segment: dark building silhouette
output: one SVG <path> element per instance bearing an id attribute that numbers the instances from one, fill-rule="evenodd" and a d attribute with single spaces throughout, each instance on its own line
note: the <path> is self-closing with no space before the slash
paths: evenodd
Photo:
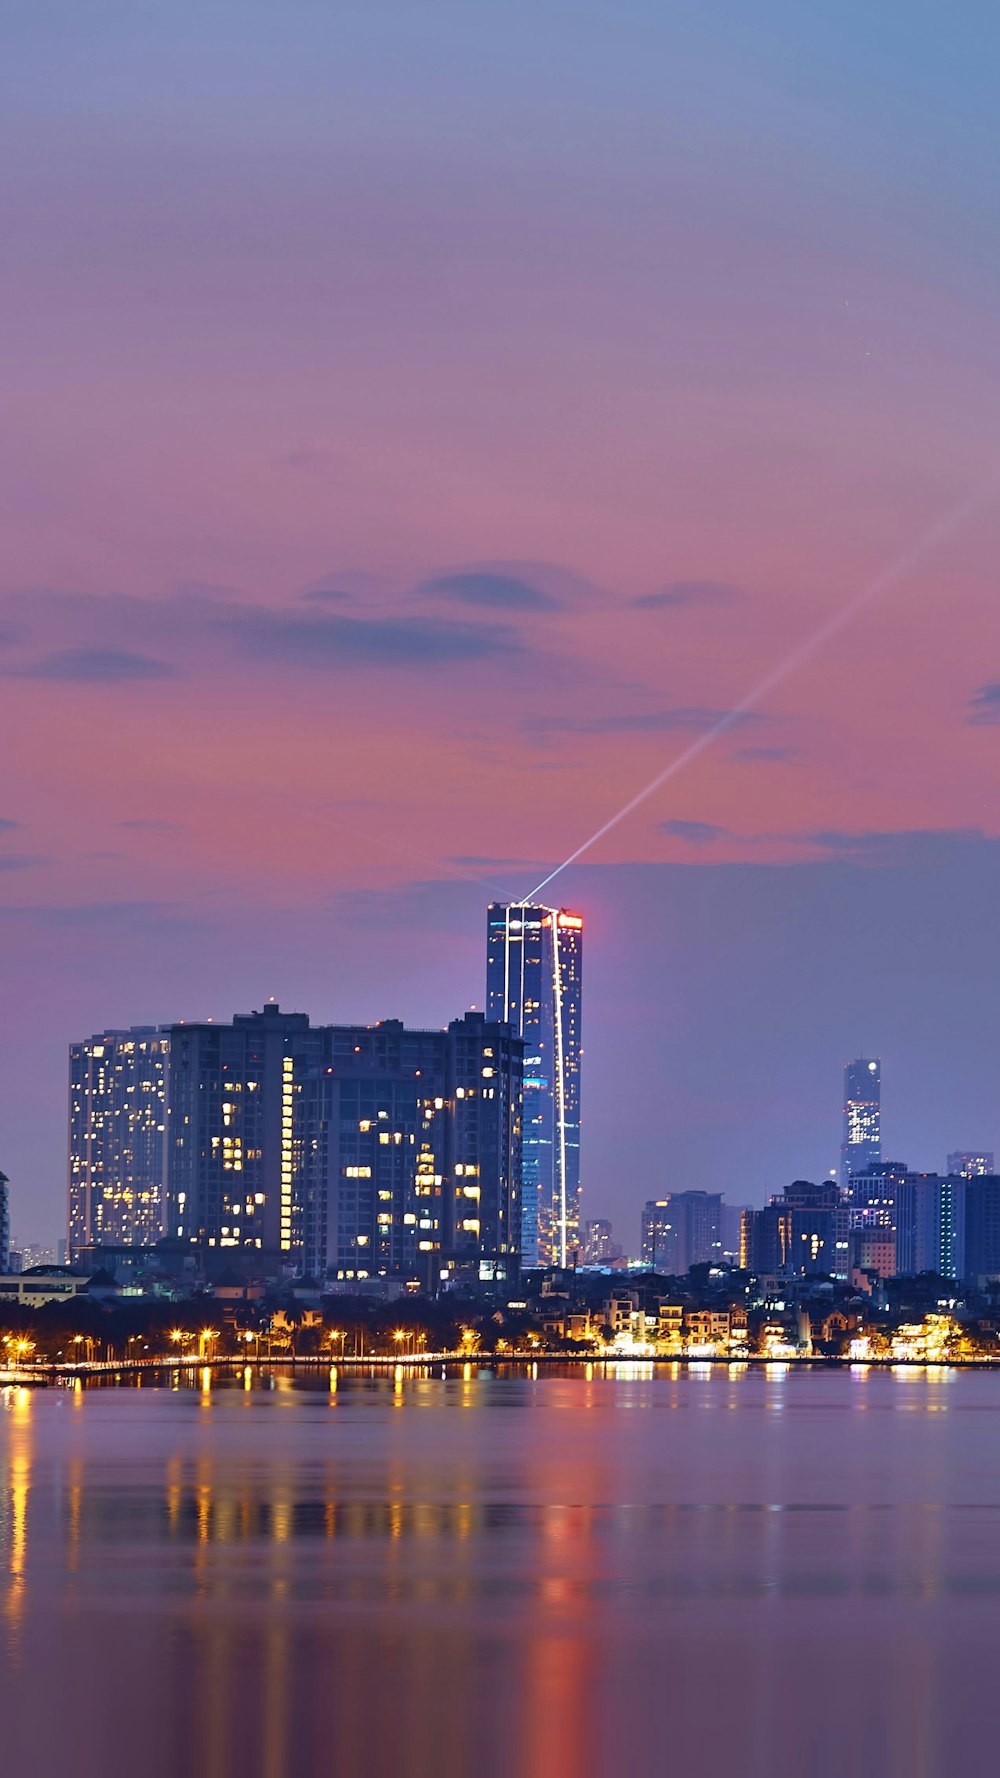
<path id="1" fill-rule="evenodd" d="M 10 1227 L 9 1182 L 8 1177 L 0 1171 L 0 1272 L 7 1273 L 10 1265 Z"/>
<path id="2" fill-rule="evenodd" d="M 521 1231 L 523 1265 L 571 1265 L 579 1245 L 580 1155 L 580 1097 L 583 919 L 567 910 L 517 903 L 490 905 L 487 923 L 487 1013 L 491 1020 L 510 1023 L 525 1041 L 523 1159 Z"/>
<path id="3" fill-rule="evenodd" d="M 797 1180 L 771 1199 L 765 1209 L 744 1211 L 741 1239 L 741 1266 L 759 1275 L 788 1279 L 825 1275 L 846 1279 L 849 1260 L 849 1205 L 835 1180 L 819 1184 Z"/>
<path id="4" fill-rule="evenodd" d="M 1000 1278 L 1000 1177 L 992 1174 L 974 1174 L 964 1181 L 964 1233 L 965 1243 L 964 1278 L 971 1283 L 980 1286 L 991 1280 Z"/>

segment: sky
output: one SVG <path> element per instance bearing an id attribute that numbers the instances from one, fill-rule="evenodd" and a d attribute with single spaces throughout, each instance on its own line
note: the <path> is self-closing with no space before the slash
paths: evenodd
<path id="1" fill-rule="evenodd" d="M 999 1147 L 1000 627 L 998 15 L 982 4 L 841 4 L 396 0 L 35 1 L 4 10 L 0 59 L 0 524 L 0 895 L 5 1015 L 0 1033 L 0 1166 L 12 1179 L 15 1235 L 49 1241 L 64 1230 L 67 1044 L 100 1028 L 247 1011 L 270 995 L 319 1019 L 443 1022 L 484 998 L 485 902 L 524 894 L 717 723 L 717 737 L 555 881 L 547 892 L 586 915 L 583 1215 L 609 1215 L 634 1249 L 642 1200 L 691 1185 L 746 1203 L 837 1163 L 843 1063 L 857 1052 L 882 1055 L 886 1151 L 930 1169 L 952 1148 Z"/>

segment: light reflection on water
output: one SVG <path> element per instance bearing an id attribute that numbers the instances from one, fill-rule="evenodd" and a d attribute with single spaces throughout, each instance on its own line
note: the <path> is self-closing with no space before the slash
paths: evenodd
<path id="1" fill-rule="evenodd" d="M 626 1362 L 559 1373 L 425 1372 L 361 1376 L 344 1368 L 262 1381 L 257 1371 L 172 1377 L 164 1387 L 9 1393 L 0 1420 L 0 1732 L 11 1769 L 45 1775 L 70 1767 L 81 1778 L 299 1778 L 399 1774 L 401 1778 L 590 1778 L 635 1768 L 709 1778 L 721 1773 L 917 1778 L 989 1764 L 1000 1723 L 991 1669 L 1000 1593 L 1000 1378 L 986 1373 L 661 1368 Z"/>

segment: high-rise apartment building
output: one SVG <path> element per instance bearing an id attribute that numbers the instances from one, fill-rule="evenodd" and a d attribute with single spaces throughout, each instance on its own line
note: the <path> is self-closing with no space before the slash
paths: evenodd
<path id="1" fill-rule="evenodd" d="M 230 1025 L 185 1025 L 172 1028 L 168 1120 L 169 1234 L 183 1241 L 218 1248 L 254 1247 L 322 1280 L 402 1279 L 432 1290 L 451 1276 L 512 1278 L 518 1270 L 523 1043 L 510 1029 L 471 1012 L 442 1031 L 409 1031 L 398 1020 L 365 1026 L 311 1026 L 308 1017 L 268 1003 L 262 1011 L 236 1017 Z"/>
<path id="2" fill-rule="evenodd" d="M 165 1099 L 169 1042 L 165 1032 L 152 1026 L 102 1032 L 70 1047 L 69 1120 L 68 1238 L 70 1253 L 87 1246 L 149 1244 L 159 1239 L 164 1227 L 166 1141 Z"/>
<path id="3" fill-rule="evenodd" d="M 894 1182 L 897 1232 L 896 1269 L 899 1276 L 916 1276 L 926 1271 L 951 1279 L 962 1279 L 966 1274 L 966 1214 L 967 1182 L 960 1177 L 908 1172 Z"/>
<path id="4" fill-rule="evenodd" d="M 741 1265 L 756 1274 L 789 1279 L 812 1276 L 830 1276 L 836 1279 L 847 1279 L 849 1260 L 849 1206 L 835 1179 L 819 1183 L 796 1181 L 774 1196 L 764 1209 L 744 1211 L 741 1238 Z"/>
<path id="5" fill-rule="evenodd" d="M 878 1059 L 861 1057 L 846 1065 L 844 1079 L 843 1133 L 841 1155 L 841 1185 L 849 1188 L 852 1172 L 862 1172 L 881 1158 L 881 1065 Z"/>
<path id="6" fill-rule="evenodd" d="M 583 1226 L 580 1250 L 581 1261 L 585 1266 L 600 1267 L 607 1266 L 621 1259 L 622 1253 L 621 1245 L 614 1243 L 612 1222 L 607 1219 L 593 1219 L 586 1222 Z"/>
<path id="7" fill-rule="evenodd" d="M 964 1277 L 981 1288 L 986 1282 L 1000 1278 L 1000 1179 L 994 1174 L 977 1173 L 967 1178 L 964 1185 L 965 1209 L 965 1246 Z"/>
<path id="8" fill-rule="evenodd" d="M 693 1190 L 668 1194 L 661 1200 L 648 1200 L 643 1209 L 641 1233 L 641 1253 L 643 1261 L 659 1272 L 682 1276 L 694 1265 L 722 1259 L 722 1194 Z"/>
<path id="9" fill-rule="evenodd" d="M 517 903 L 491 905 L 488 910 L 487 945 L 487 1013 L 491 1020 L 509 1023 L 525 1039 L 523 1168 L 521 1222 L 521 1248 L 523 1265 L 566 1265 L 573 1262 L 579 1243 L 581 1017 L 583 919 L 569 910 Z"/>
<path id="10" fill-rule="evenodd" d="M 880 1161 L 852 1175 L 849 1190 L 850 1212 L 851 1272 L 875 1272 L 881 1277 L 894 1276 L 898 1269 L 897 1242 L 897 1189 L 908 1177 L 908 1169 L 904 1162 Z"/>
<path id="11" fill-rule="evenodd" d="M 947 1174 L 968 1178 L 980 1176 L 993 1176 L 995 1172 L 994 1155 L 992 1151 L 956 1151 L 948 1155 L 946 1170 Z"/>

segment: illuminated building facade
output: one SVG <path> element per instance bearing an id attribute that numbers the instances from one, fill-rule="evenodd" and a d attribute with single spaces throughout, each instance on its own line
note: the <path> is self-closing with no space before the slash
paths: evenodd
<path id="1" fill-rule="evenodd" d="M 683 1277 L 692 1265 L 719 1260 L 722 1256 L 722 1194 L 695 1190 L 668 1194 L 661 1200 L 646 1202 L 642 1215 L 641 1254 L 643 1261 L 661 1272 Z"/>
<path id="2" fill-rule="evenodd" d="M 578 1251 L 580 1194 L 580 1102 L 583 918 L 569 910 L 519 903 L 490 905 L 487 928 L 487 1014 L 491 1020 L 509 1023 L 525 1040 L 521 1253 L 524 1266 L 572 1264 Z"/>
<path id="3" fill-rule="evenodd" d="M 523 1044 L 514 1032 L 472 1012 L 443 1031 L 411 1031 L 395 1020 L 368 1026 L 311 1026 L 306 1014 L 286 1013 L 272 1003 L 231 1023 L 173 1027 L 168 1107 L 170 1235 L 207 1248 L 255 1247 L 322 1282 L 393 1278 L 431 1290 L 455 1277 L 512 1279 L 518 1272 Z"/>
<path id="4" fill-rule="evenodd" d="M 71 1255 L 82 1246 L 149 1244 L 163 1233 L 165 1208 L 166 1129 L 165 1105 L 169 1044 L 167 1033 L 152 1026 L 102 1032 L 70 1047 L 68 1221 L 68 1244 Z"/>
<path id="5" fill-rule="evenodd" d="M 897 1237 L 897 1191 L 909 1175 L 906 1163 L 879 1161 L 852 1175 L 849 1188 L 850 1212 L 851 1267 L 862 1272 L 875 1272 L 881 1277 L 894 1276 L 898 1270 Z"/>
<path id="6" fill-rule="evenodd" d="M 841 1154 L 841 1185 L 849 1187 L 852 1173 L 864 1171 L 881 1158 L 881 1067 L 879 1059 L 861 1057 L 851 1062 L 845 1067 L 844 1086 L 843 1132 Z"/>

